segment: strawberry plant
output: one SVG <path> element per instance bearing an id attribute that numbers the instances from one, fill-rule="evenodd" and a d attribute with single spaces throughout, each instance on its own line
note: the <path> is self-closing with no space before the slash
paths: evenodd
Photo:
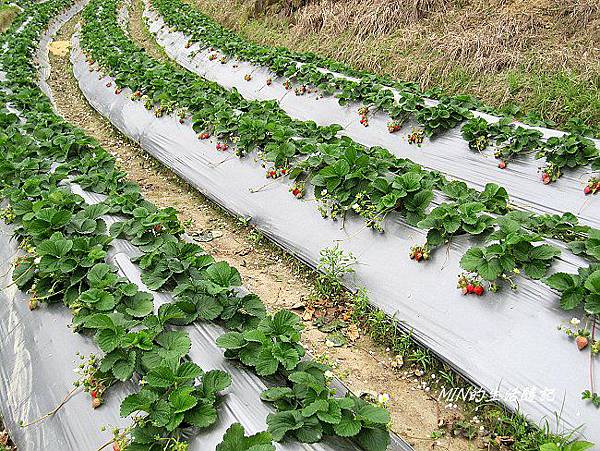
<path id="1" fill-rule="evenodd" d="M 485 209 L 485 205 L 480 202 L 469 202 L 460 204 L 452 203 L 442 204 L 431 211 L 426 217 L 417 224 L 419 228 L 428 229 L 426 246 L 429 250 L 438 247 L 447 242 L 454 236 L 463 234 L 480 235 L 490 231 L 494 222 L 494 218 L 484 213 Z"/>
<path id="2" fill-rule="evenodd" d="M 245 431 L 243 426 L 239 423 L 233 423 L 227 430 L 223 437 L 223 441 L 217 446 L 216 451 L 275 451 L 275 448 L 272 443 L 272 436 L 267 432 L 262 432 L 249 436 L 245 436 Z"/>
<path id="3" fill-rule="evenodd" d="M 579 268 L 578 274 L 572 274 L 559 272 L 552 275 L 544 280 L 547 285 L 557 291 L 561 294 L 560 305 L 565 310 L 572 310 L 582 305 L 587 314 L 596 315 L 600 314 L 600 265 L 595 264 L 585 268 Z"/>
<path id="4" fill-rule="evenodd" d="M 335 397 L 325 374 L 327 367 L 309 362 L 303 362 L 298 366 L 297 370 L 289 375 L 289 379 L 292 383 L 292 387 L 274 387 L 266 390 L 261 396 L 263 400 L 274 403 L 278 412 L 267 417 L 268 430 L 276 441 L 281 441 L 287 436 L 293 436 L 301 442 L 312 443 L 321 440 L 323 435 L 335 435 L 351 438 L 365 449 L 376 450 L 386 450 L 389 443 L 389 436 L 386 429 L 390 419 L 389 413 L 383 408 L 372 405 L 361 399 L 350 395 L 343 397 Z"/>
<path id="5" fill-rule="evenodd" d="M 152 250 L 141 256 L 133 258 L 132 261 L 138 263 L 140 268 L 144 271 L 142 275 L 142 280 L 150 290 L 155 291 L 162 288 L 166 285 L 172 287 L 176 284 L 178 280 L 183 279 L 190 271 L 193 268 L 199 271 L 205 270 L 213 264 L 214 260 L 211 256 L 206 254 L 202 248 L 196 244 L 182 242 L 172 235 L 165 235 L 163 239 L 156 240 Z M 239 282 L 239 273 L 235 279 Z"/>
<path id="6" fill-rule="evenodd" d="M 596 229 L 589 229 L 588 235 L 576 240 L 570 241 L 568 245 L 569 248 L 574 254 L 584 256 L 591 260 L 600 261 L 600 230 Z"/>
<path id="7" fill-rule="evenodd" d="M 271 316 L 267 316 L 260 321 L 256 329 L 248 330 L 241 332 L 228 332 L 217 339 L 217 345 L 226 350 L 225 354 L 226 358 L 236 358 L 246 365 L 254 367 L 259 375 L 265 376 L 274 374 L 284 369 L 289 371 L 295 369 L 304 354 L 304 350 L 299 343 L 302 326 L 299 317 L 291 312 L 282 310 Z"/>
<path id="8" fill-rule="evenodd" d="M 593 404 L 596 408 L 600 408 L 600 394 L 596 393 L 597 392 L 592 392 L 589 390 L 585 390 L 582 394 L 582 398 L 583 400 L 587 400 Z M 590 443 L 587 447 L 580 449 L 587 449 L 593 447 L 593 444 Z"/>
<path id="9" fill-rule="evenodd" d="M 498 220 L 499 228 L 489 235 L 489 240 L 498 241 L 485 247 L 471 247 L 462 258 L 460 263 L 462 268 L 469 272 L 475 273 L 487 281 L 494 282 L 501 278 L 510 282 L 511 287 L 515 287 L 512 277 L 514 273 L 519 274 L 522 269 L 527 276 L 533 279 L 541 279 L 546 273 L 553 259 L 560 255 L 560 250 L 554 246 L 547 244 L 533 245 L 543 239 L 539 235 L 528 232 L 517 222 L 511 219 L 505 218 Z"/>
<path id="10" fill-rule="evenodd" d="M 514 210 L 504 216 L 517 221 L 525 228 L 539 234 L 545 237 L 557 239 L 566 243 L 573 243 L 572 246 L 575 247 L 575 241 L 577 241 L 588 238 L 590 233 L 594 233 L 590 227 L 579 224 L 577 217 L 571 213 L 565 213 L 561 215 L 554 215 L 546 214 L 538 215 L 524 211 Z"/>
<path id="11" fill-rule="evenodd" d="M 598 150 L 592 141 L 579 135 L 567 134 L 560 137 L 552 137 L 548 139 L 544 147 L 537 153 L 536 158 L 545 158 L 548 166 L 555 168 L 559 171 L 565 168 L 574 168 L 590 164 L 594 159 L 598 157 Z"/>
<path id="12" fill-rule="evenodd" d="M 411 115 L 413 115 L 424 106 L 424 102 L 423 97 L 414 93 L 401 90 L 399 93 L 399 99 L 387 110 L 394 124 L 394 131 L 396 131 L 408 120 Z"/>
<path id="13" fill-rule="evenodd" d="M 455 127 L 462 122 L 472 117 L 472 113 L 468 110 L 468 104 L 461 96 L 455 97 L 443 97 L 437 105 L 423 108 L 416 113 L 416 118 L 420 125 L 422 125 L 426 136 L 431 137 Z"/>
<path id="14" fill-rule="evenodd" d="M 534 153 L 539 151 L 544 148 L 544 144 L 541 140 L 543 134 L 537 130 L 518 126 L 511 129 L 512 131 L 510 135 L 506 137 L 505 143 L 500 146 L 495 152 L 495 156 L 503 161 L 508 161 L 516 156 L 528 153 Z M 503 140 L 505 136 L 500 135 L 499 141 Z"/>
<path id="15" fill-rule="evenodd" d="M 153 444 L 165 438 L 169 438 L 176 428 L 188 425 L 198 428 L 205 428 L 215 423 L 217 419 L 216 405 L 219 400 L 219 393 L 230 385 L 231 380 L 228 374 L 218 370 L 213 370 L 205 373 L 196 365 L 190 362 L 176 363 L 166 366 L 158 366 L 147 374 L 145 386 L 140 392 L 127 396 L 121 404 L 120 411 L 121 416 L 126 417 L 136 412 L 142 413 L 136 420 L 136 424 L 131 433 L 133 438 L 126 449 L 155 449 Z M 195 383 L 196 378 L 199 382 Z"/>
<path id="16" fill-rule="evenodd" d="M 484 150 L 489 146 L 492 135 L 492 128 L 486 120 L 480 117 L 475 117 L 468 120 L 461 129 L 463 138 L 468 142 L 470 148 L 480 152 Z"/>
<path id="17" fill-rule="evenodd" d="M 156 237 L 163 235 L 176 235 L 182 232 L 183 230 L 177 218 L 177 214 L 176 210 L 170 207 L 161 210 L 154 208 L 138 207 L 131 212 L 133 217 L 125 221 L 113 223 L 110 228 L 110 234 L 115 238 L 126 237 L 135 245 L 143 247 L 147 245 L 151 247 L 157 245 Z"/>
<path id="18" fill-rule="evenodd" d="M 239 274 L 235 268 L 230 267 L 223 261 L 207 267 L 203 274 L 196 269 L 191 270 L 187 278 L 180 280 L 174 290 L 176 301 L 173 305 L 181 312 L 181 316 L 176 320 L 177 324 L 187 324 L 199 319 L 211 321 L 222 320 L 227 329 L 241 331 L 245 329 L 252 329 L 257 327 L 260 320 L 266 316 L 266 309 L 260 298 L 252 293 L 242 296 L 233 293 L 234 289 L 241 284 Z"/>

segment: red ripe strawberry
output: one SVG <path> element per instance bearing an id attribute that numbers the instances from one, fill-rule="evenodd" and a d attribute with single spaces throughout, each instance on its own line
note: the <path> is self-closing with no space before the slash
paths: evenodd
<path id="1" fill-rule="evenodd" d="M 90 394 L 92 398 L 96 398 L 97 396 L 97 392 L 94 390 L 90 392 Z"/>
<path id="2" fill-rule="evenodd" d="M 282 175 L 286 175 L 287 171 L 286 169 L 282 169 L 281 172 Z"/>
<path id="3" fill-rule="evenodd" d="M 545 184 L 549 184 L 551 181 L 551 179 L 549 175 L 545 173 L 542 176 L 542 182 Z"/>
<path id="4" fill-rule="evenodd" d="M 216 149 L 219 150 L 221 150 L 222 146 L 221 143 L 217 143 L 216 145 Z"/>
<path id="5" fill-rule="evenodd" d="M 478 285 L 473 288 L 473 292 L 478 296 L 479 296 L 483 295 L 484 291 L 484 287 L 482 285 Z"/>
<path id="6" fill-rule="evenodd" d="M 584 349 L 588 346 L 589 342 L 587 337 L 581 336 L 577 336 L 576 338 L 576 342 L 577 346 L 580 351 Z"/>
<path id="7" fill-rule="evenodd" d="M 421 252 L 416 252 L 415 255 L 415 260 L 418 262 L 423 259 L 422 258 L 423 256 Z"/>
<path id="8" fill-rule="evenodd" d="M 300 190 L 298 188 L 294 188 L 292 191 L 292 194 L 296 197 L 300 194 Z"/>
<path id="9" fill-rule="evenodd" d="M 584 189 L 584 194 L 587 195 L 591 193 L 592 191 L 591 187 L 588 184 Z"/>
<path id="10" fill-rule="evenodd" d="M 121 451 L 121 449 L 118 443 L 114 442 L 112 447 L 113 449 L 113 451 Z"/>
<path id="11" fill-rule="evenodd" d="M 505 169 L 506 167 L 507 166 L 505 161 L 500 161 L 498 165 L 499 168 L 501 169 Z"/>
<path id="12" fill-rule="evenodd" d="M 475 288 L 473 284 L 469 283 L 466 287 L 466 288 L 467 293 L 472 293 L 474 292 L 474 288 Z"/>
<path id="13" fill-rule="evenodd" d="M 224 151 L 228 149 L 228 145 L 227 144 L 223 144 L 221 148 L 221 150 L 222 150 Z"/>

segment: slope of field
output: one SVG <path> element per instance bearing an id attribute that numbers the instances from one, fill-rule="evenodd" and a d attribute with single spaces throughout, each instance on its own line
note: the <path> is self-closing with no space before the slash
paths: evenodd
<path id="1" fill-rule="evenodd" d="M 216 0 L 188 0 L 224 24 L 241 32 L 247 37 L 260 43 L 285 46 L 295 50 L 313 51 L 380 74 L 389 74 L 399 79 L 417 81 L 426 89 L 441 88 L 444 92 L 471 94 L 504 111 L 529 120 L 532 125 L 557 125 L 566 128 L 570 118 L 579 118 L 595 128 L 596 135 L 600 121 L 600 3 L 596 0 L 418 0 L 367 0 L 360 2 L 345 0 L 322 0 L 303 2 Z"/>

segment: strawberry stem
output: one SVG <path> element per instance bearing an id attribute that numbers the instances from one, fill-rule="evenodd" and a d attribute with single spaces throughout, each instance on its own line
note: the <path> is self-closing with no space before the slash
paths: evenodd
<path id="1" fill-rule="evenodd" d="M 68 401 L 75 393 L 81 387 L 76 387 L 70 391 L 65 397 L 61 403 L 54 409 L 41 417 L 33 421 L 23 425 L 21 425 L 22 429 L 38 423 L 53 415 L 59 411 Z"/>
<path id="2" fill-rule="evenodd" d="M 594 353 L 590 352 L 589 370 L 590 386 L 592 395 L 594 393 L 595 393 L 594 387 L 593 366 L 593 354 Z M 592 321 L 591 342 L 594 343 L 595 341 L 595 336 L 596 322 L 595 317 L 592 317 Z"/>

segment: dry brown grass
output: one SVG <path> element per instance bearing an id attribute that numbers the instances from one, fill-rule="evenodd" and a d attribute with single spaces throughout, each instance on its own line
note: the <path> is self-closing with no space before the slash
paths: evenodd
<path id="1" fill-rule="evenodd" d="M 17 8 L 13 7 L 9 7 L 5 5 L 0 5 L 0 34 L 7 30 L 14 18 L 18 13 Z"/>
<path id="2" fill-rule="evenodd" d="M 596 0 L 553 0 L 556 6 L 563 16 L 569 19 L 569 23 L 574 26 L 573 31 L 577 28 L 586 27 L 595 20 L 596 22 L 596 37 L 600 39 L 598 24 L 598 18 L 600 14 L 600 1 Z"/>
<path id="3" fill-rule="evenodd" d="M 295 29 L 300 32 L 321 32 L 330 33 L 341 30 L 346 30 L 358 38 L 363 39 L 369 36 L 378 36 L 396 32 L 400 26 L 415 22 L 428 16 L 432 13 L 452 6 L 452 0 L 366 0 L 358 2 L 350 2 L 335 0 L 325 0 L 311 3 L 299 10 L 295 17 Z"/>

